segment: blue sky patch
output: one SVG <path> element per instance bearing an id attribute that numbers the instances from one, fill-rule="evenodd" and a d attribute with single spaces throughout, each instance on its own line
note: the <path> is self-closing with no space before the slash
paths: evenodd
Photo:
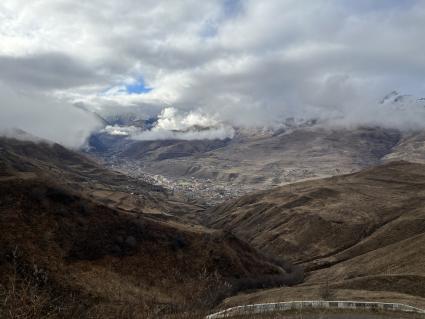
<path id="1" fill-rule="evenodd" d="M 149 93 L 153 88 L 146 86 L 143 79 L 135 83 L 130 85 L 126 85 L 125 87 L 127 92 L 130 94 L 140 94 Z"/>

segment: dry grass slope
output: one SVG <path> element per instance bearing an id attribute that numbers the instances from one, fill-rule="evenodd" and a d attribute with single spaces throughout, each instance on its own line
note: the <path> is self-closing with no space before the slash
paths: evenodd
<path id="1" fill-rule="evenodd" d="M 151 195 L 149 188 L 117 173 L 108 171 L 85 158 L 56 146 L 2 139 L 0 192 L 0 318 L 149 318 L 185 316 L 189 318 L 214 306 L 223 299 L 248 284 L 252 286 L 264 285 L 264 278 L 268 279 L 266 286 L 273 286 L 276 280 L 292 278 L 290 265 L 266 258 L 250 246 L 229 233 L 210 230 L 200 226 L 185 224 L 172 216 L 151 213 L 153 209 L 160 210 L 181 205 L 175 201 L 171 206 L 164 194 Z M 128 187 L 144 196 L 146 204 L 132 210 L 124 209 L 113 199 L 131 195 L 123 191 Z M 104 192 L 108 186 L 108 201 L 92 192 Z M 97 172 L 92 176 L 85 175 L 88 168 Z M 76 182 L 78 173 L 85 179 L 83 183 Z M 108 175 L 116 177 L 119 181 L 108 181 Z M 181 209 L 191 208 L 182 204 Z M 152 210 L 146 211 L 148 205 Z"/>
<path id="2" fill-rule="evenodd" d="M 205 223 L 212 227 L 230 230 L 262 251 L 289 258 L 294 262 L 305 267 L 308 272 L 304 286 L 309 285 L 312 293 L 320 291 L 320 287 L 329 281 L 335 291 L 355 290 L 359 291 L 380 292 L 385 300 L 387 293 L 402 293 L 423 304 L 425 296 L 425 208 L 423 204 L 425 197 L 425 165 L 405 162 L 394 162 L 353 174 L 319 180 L 303 182 L 262 192 L 251 194 L 224 204 L 212 209 L 205 214 Z M 278 299 L 274 291 L 270 293 Z"/>

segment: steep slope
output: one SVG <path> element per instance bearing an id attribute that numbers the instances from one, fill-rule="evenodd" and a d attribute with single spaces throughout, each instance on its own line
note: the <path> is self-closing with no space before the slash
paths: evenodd
<path id="1" fill-rule="evenodd" d="M 378 236 L 377 231 L 402 222 L 411 222 L 415 227 L 402 227 L 402 234 L 397 234 L 392 230 L 393 237 L 386 239 L 386 244 L 392 240 L 399 240 L 402 235 L 409 237 L 422 232 L 424 228 L 416 222 L 416 217 L 422 217 L 422 197 L 425 190 L 425 170 L 423 165 L 404 162 L 393 162 L 388 164 L 353 174 L 318 180 L 297 183 L 267 191 L 247 195 L 211 209 L 205 214 L 207 224 L 217 228 L 225 227 L 242 235 L 260 248 L 269 250 L 274 253 L 291 255 L 295 261 L 305 263 L 309 260 L 317 260 L 325 256 L 345 253 L 359 249 L 358 242 L 362 239 L 369 239 L 371 235 Z M 366 247 L 363 242 L 361 247 Z"/>
<path id="2" fill-rule="evenodd" d="M 144 141 L 133 143 L 124 151 L 119 155 L 131 159 L 138 159 L 142 158 L 147 161 L 152 161 L 152 162 L 183 157 L 187 157 L 205 153 L 222 147 L 228 144 L 230 139 L 222 140 L 215 139 L 217 140 L 195 140 L 191 141 L 185 140 L 170 140 L 148 141 Z"/>
<path id="3" fill-rule="evenodd" d="M 89 316 L 93 317 L 112 318 L 128 310 L 137 311 L 140 318 L 149 317 L 142 313 L 156 306 L 155 315 L 186 305 L 194 308 L 212 304 L 231 291 L 231 284 L 241 279 L 259 280 L 263 276 L 282 276 L 286 274 L 281 265 L 261 255 L 254 249 L 234 236 L 221 231 L 212 231 L 197 225 L 185 224 L 170 214 L 155 214 L 145 209 L 148 205 L 154 210 L 175 207 L 177 203 L 169 204 L 161 191 L 157 197 L 149 195 L 149 185 L 129 179 L 126 184 L 125 176 L 104 169 L 87 159 L 60 146 L 3 139 L 1 146 L 0 207 L 0 293 L 1 300 L 0 315 L 9 311 L 40 311 L 39 318 L 53 311 L 60 318 Z M 91 187 L 109 188 L 111 198 L 123 190 L 115 191 L 114 187 L 128 188 L 143 195 L 146 200 L 142 208 L 126 209 L 115 203 L 110 203 L 100 196 L 92 195 L 97 190 Z"/>
<path id="4" fill-rule="evenodd" d="M 81 154 L 67 149 L 58 144 L 40 140 L 36 142 L 17 139 L 0 137 L 0 153 L 1 167 L 0 174 L 3 176 L 13 175 L 19 172 L 23 173 L 28 172 L 36 174 L 38 176 L 49 176 L 57 178 L 62 177 L 72 183 L 90 183 L 94 181 L 107 184 L 118 185 L 122 180 L 126 178 L 124 175 L 108 170 L 104 168 L 92 160 Z M 139 187 L 148 189 L 150 185 L 137 181 Z"/>
<path id="5" fill-rule="evenodd" d="M 84 193 L 88 196 L 106 205 L 130 211 L 135 211 L 155 214 L 173 211 L 197 209 L 197 207 L 191 207 L 183 203 L 175 202 L 163 188 L 152 185 L 140 178 L 138 179 L 131 178 L 125 175 L 105 168 L 82 154 L 68 150 L 60 145 L 44 141 L 34 142 L 9 138 L 0 138 L 0 179 L 6 180 L 18 177 L 23 178 L 41 177 L 59 181 L 64 185 Z"/>
<path id="6" fill-rule="evenodd" d="M 229 202 L 209 210 L 205 215 L 205 223 L 210 226 L 230 230 L 261 250 L 278 255 L 289 257 L 293 261 L 304 266 L 308 273 L 305 285 L 319 285 L 330 281 L 334 288 L 403 293 L 425 298 L 425 209 L 423 204 L 425 197 L 425 165 L 405 162 L 392 162 L 387 164 L 353 174 L 312 181 L 301 182 L 267 191 L 251 194 Z"/>
<path id="7" fill-rule="evenodd" d="M 248 277 L 256 278 L 262 275 L 281 274 L 280 268 L 265 260 L 254 250 L 234 237 L 220 232 L 213 232 L 176 223 L 160 222 L 144 216 L 111 209 L 92 202 L 71 191 L 46 181 L 22 179 L 0 183 L 0 230 L 2 234 L 0 241 L 0 280 L 2 287 L 7 285 L 16 272 L 23 278 L 30 278 L 39 284 L 53 286 L 58 293 L 66 295 L 69 290 L 89 303 L 88 307 L 97 306 L 96 299 L 102 299 L 101 306 L 116 306 L 123 302 L 137 304 L 141 302 L 180 305 L 194 301 L 189 298 L 198 298 L 206 291 L 198 291 L 196 287 L 211 285 L 210 289 L 220 289 L 221 282 Z"/>
<path id="8" fill-rule="evenodd" d="M 413 131 L 405 134 L 398 144 L 392 149 L 391 153 L 387 154 L 383 159 L 385 161 L 404 160 L 412 162 L 425 163 L 425 132 L 421 131 Z"/>

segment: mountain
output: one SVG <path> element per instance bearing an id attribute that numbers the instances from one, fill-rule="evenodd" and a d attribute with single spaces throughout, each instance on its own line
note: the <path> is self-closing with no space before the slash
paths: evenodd
<path id="1" fill-rule="evenodd" d="M 283 288 L 234 299 L 233 302 L 257 302 L 267 300 L 278 301 L 283 298 L 295 298 L 304 293 L 303 298 L 317 298 L 323 286 L 327 284 L 342 298 L 353 296 L 360 298 L 371 295 L 371 299 L 395 300 L 399 298 L 425 306 L 425 209 L 423 204 L 425 196 L 425 165 L 401 161 L 386 164 L 352 174 L 297 183 L 247 195 L 210 209 L 202 215 L 205 225 L 218 229 L 225 229 L 232 232 L 262 251 L 278 256 L 285 256 L 295 263 L 304 267 L 307 272 L 305 282 L 295 288 Z"/>
<path id="2" fill-rule="evenodd" d="M 290 264 L 270 259 L 229 233 L 210 229 L 185 221 L 179 217 L 179 212 L 200 209 L 195 206 L 179 202 L 160 188 L 104 168 L 82 155 L 55 144 L 40 141 L 36 143 L 8 138 L 0 138 L 0 245 L 0 318 L 10 313 L 22 313 L 30 317 L 74 318 L 89 317 L 115 318 L 119 315 L 136 313 L 143 318 L 184 309 L 189 310 L 213 306 L 216 302 L 236 289 L 240 280 L 260 282 L 269 277 L 290 280 Z"/>
<path id="3" fill-rule="evenodd" d="M 174 159 L 199 155 L 224 147 L 229 143 L 230 139 L 221 140 L 215 139 L 217 140 L 169 140 L 147 141 L 143 141 L 131 144 L 127 149 L 120 153 L 120 157 L 132 159 L 143 159 L 144 161 L 155 162 L 170 159 Z"/>
<path id="4" fill-rule="evenodd" d="M 342 298 L 404 302 L 425 307 L 425 212 L 423 204 L 425 196 L 425 164 L 395 161 L 350 174 L 304 181 L 248 194 L 207 209 L 192 203 L 183 202 L 165 189 L 151 184 L 149 179 L 131 177 L 105 168 L 85 155 L 42 140 L 25 141 L 9 138 L 0 138 L 0 234 L 0 296 L 5 296 L 0 311 L 0 315 L 18 307 L 26 312 L 37 311 L 33 317 L 42 317 L 50 310 L 57 318 L 95 316 L 114 319 L 118 313 L 137 314 L 142 317 L 157 317 L 194 310 L 209 310 L 226 297 L 221 306 L 293 299 Z M 239 133 L 226 144 L 204 152 L 201 146 L 198 155 L 219 152 L 233 155 L 228 148 L 237 141 L 241 151 L 264 160 L 268 157 L 246 146 L 269 148 L 271 154 L 280 146 L 306 154 L 318 153 L 317 157 L 330 165 L 326 155 L 352 158 L 359 155 L 358 167 L 376 164 L 399 137 L 398 132 L 376 128 L 334 131 L 309 127 L 292 131 L 252 133 Z M 314 161 L 322 163 L 311 156 L 293 163 Z M 316 148 L 314 142 L 328 143 L 326 149 Z M 310 149 L 305 147 L 306 140 L 312 140 Z M 343 141 L 350 140 L 350 146 L 344 146 Z"/>
<path id="5" fill-rule="evenodd" d="M 425 163 L 425 131 L 413 131 L 405 133 L 396 146 L 394 146 L 390 153 L 386 155 L 383 159 L 384 162 L 389 161 L 399 160 L 403 160 L 420 163 Z"/>
<path id="6" fill-rule="evenodd" d="M 301 180 L 318 178 L 352 172 L 381 163 L 384 157 L 391 153 L 404 136 L 399 130 L 376 127 L 344 128 L 326 128 L 313 124 L 300 126 L 295 125 L 273 130 L 247 129 L 237 129 L 233 139 L 217 140 L 179 140 L 133 141 L 127 139 L 118 148 L 111 144 L 107 152 L 94 154 L 116 168 L 121 168 L 129 174 L 136 174 L 138 170 L 154 175 L 161 175 L 171 181 L 166 187 L 185 193 L 190 192 L 185 185 L 190 182 L 197 187 L 194 196 L 202 197 L 211 204 L 252 191 L 267 188 Z"/>
<path id="7" fill-rule="evenodd" d="M 343 172 L 348 172 L 379 163 L 380 157 L 387 153 L 400 139 L 398 131 L 375 128 L 361 128 L 354 130 L 338 130 L 315 128 L 304 128 L 286 132 L 280 132 L 264 135 L 239 136 L 230 141 L 224 141 L 222 147 L 201 151 L 192 156 L 181 157 L 163 156 L 163 152 L 168 155 L 167 149 L 162 148 L 160 153 L 153 161 L 145 154 L 137 158 L 143 159 L 143 167 L 149 172 L 160 172 L 167 176 L 189 176 L 202 179 L 208 178 L 227 182 L 231 181 L 237 184 L 249 184 L 256 188 L 264 188 L 283 183 L 307 178 L 334 175 L 338 169 Z M 122 156 L 127 157 L 127 153 L 123 152 Z"/>
<path id="8" fill-rule="evenodd" d="M 131 132 L 126 136 L 113 136 L 106 131 L 93 137 L 91 153 L 110 166 L 137 177 L 141 173 L 160 176 L 158 182 L 168 188 L 192 198 L 196 197 L 209 205 L 253 191 L 277 186 L 308 179 L 320 178 L 358 171 L 376 165 L 391 161 L 404 160 L 416 162 L 425 162 L 425 133 L 418 121 L 425 113 L 425 99 L 403 94 L 393 91 L 385 96 L 375 107 L 378 114 L 388 114 L 390 119 L 386 125 L 352 126 L 331 125 L 330 121 L 289 118 L 275 127 L 233 127 L 234 135 L 224 139 L 205 139 L 203 135 L 199 135 L 199 139 L 192 139 L 197 134 L 192 134 L 190 139 L 181 139 L 133 140 Z M 120 125 L 132 125 L 132 117 L 123 116 Z M 150 121 L 150 127 L 140 128 L 139 134 L 155 127 L 155 122 Z M 191 133 L 201 132 L 207 128 L 193 127 Z M 187 187 L 188 183 L 195 186 Z"/>
<path id="9" fill-rule="evenodd" d="M 421 108 L 425 108 L 425 98 L 420 98 L 410 95 L 405 94 L 401 94 L 397 91 L 393 91 L 388 94 L 381 100 L 380 104 L 383 105 L 391 106 L 399 110 L 404 110 L 408 108 L 414 108 L 416 107 Z"/>
<path id="10" fill-rule="evenodd" d="M 79 153 L 68 150 L 60 145 L 44 141 L 35 142 L 8 138 L 0 138 L 0 176 L 5 180 L 12 180 L 18 178 L 44 178 L 57 181 L 66 186 L 84 193 L 103 203 L 125 207 L 130 210 L 133 208 L 156 211 L 166 209 L 157 204 L 159 200 L 167 197 L 166 191 L 160 187 L 152 185 L 139 179 L 132 179 L 122 174 L 106 169 L 94 161 Z M 123 196 L 110 197 L 112 191 Z M 129 195 L 132 191 L 134 196 Z"/>

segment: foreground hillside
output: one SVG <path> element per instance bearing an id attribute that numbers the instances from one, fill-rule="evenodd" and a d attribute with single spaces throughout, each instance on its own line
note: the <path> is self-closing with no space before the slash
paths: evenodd
<path id="1" fill-rule="evenodd" d="M 306 282 L 302 285 L 310 287 L 285 290 L 261 293 L 269 300 L 279 296 L 294 297 L 318 295 L 319 288 L 328 283 L 333 289 L 357 291 L 358 297 L 365 296 L 365 291 L 373 294 L 375 299 L 388 293 L 405 295 L 402 299 L 416 300 L 425 297 L 425 165 L 405 162 L 394 162 L 353 174 L 312 181 L 307 181 L 244 196 L 209 210 L 204 216 L 204 222 L 211 227 L 230 230 L 259 249 L 278 256 L 286 256 L 296 263 L 306 268 L 307 274 Z M 347 292 L 339 294 L 341 299 Z"/>
<path id="2" fill-rule="evenodd" d="M 241 283 L 247 280 L 260 282 L 264 276 L 285 280 L 289 279 L 290 266 L 264 257 L 248 245 L 232 235 L 219 231 L 212 231 L 199 226 L 181 223 L 179 219 L 168 213 L 152 213 L 167 208 L 175 208 L 178 203 L 169 204 L 164 194 L 151 195 L 148 185 L 143 184 L 139 186 L 131 179 L 126 182 L 125 176 L 105 170 L 83 157 L 56 145 L 38 144 L 7 139 L 1 139 L 0 209 L 0 317 L 21 318 L 80 318 L 155 317 L 181 309 L 202 309 L 213 306 L 222 298 L 237 290 L 242 289 Z M 144 200 L 140 199 L 142 208 L 129 209 L 127 204 L 122 207 L 113 198 L 118 193 L 124 193 L 114 182 L 118 179 L 121 187 L 128 186 L 132 192 L 139 192 Z M 96 187 L 108 189 L 110 201 L 96 194 Z M 77 183 L 79 177 L 84 180 Z"/>

